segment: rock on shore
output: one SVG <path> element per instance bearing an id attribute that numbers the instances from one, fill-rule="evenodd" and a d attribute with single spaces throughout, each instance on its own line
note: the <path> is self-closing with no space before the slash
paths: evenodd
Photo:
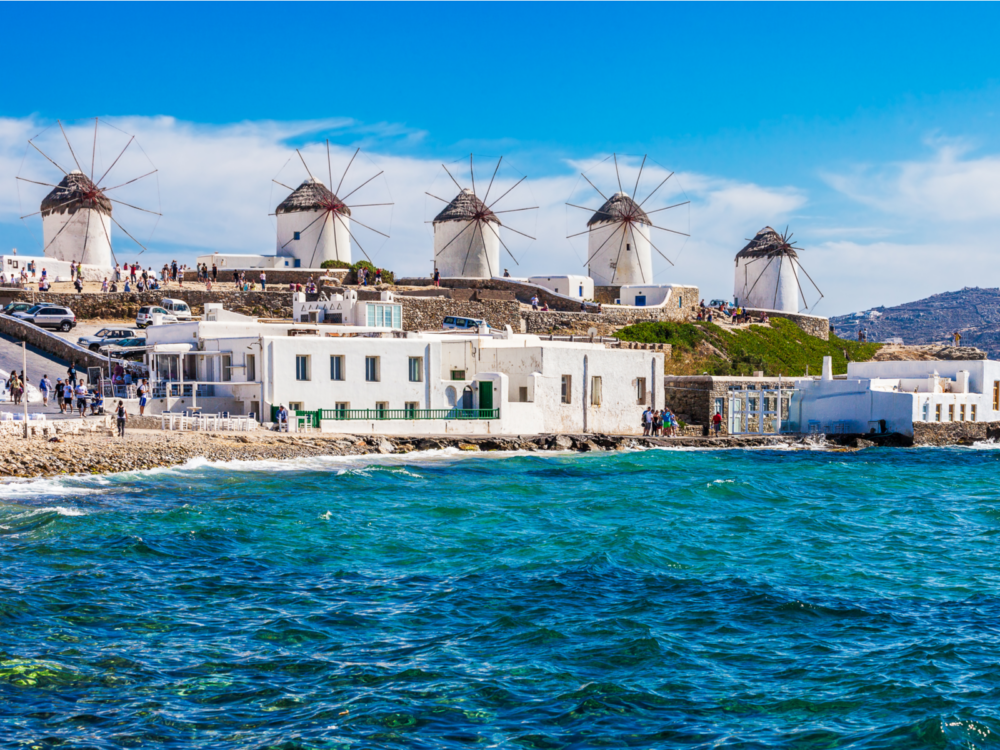
<path id="1" fill-rule="evenodd" d="M 303 457 L 405 454 L 416 451 L 452 448 L 469 452 L 498 451 L 572 451 L 585 452 L 662 447 L 740 448 L 787 444 L 790 439 L 782 437 L 659 438 L 597 435 L 564 435 L 472 437 L 396 437 L 313 434 L 239 433 L 195 433 L 143 430 L 129 433 L 124 440 L 104 434 L 67 435 L 59 443 L 43 438 L 8 438 L 0 448 L 0 477 L 35 477 L 68 474 L 88 474 L 126 472 L 182 464 L 197 457 L 213 461 L 288 459 Z"/>

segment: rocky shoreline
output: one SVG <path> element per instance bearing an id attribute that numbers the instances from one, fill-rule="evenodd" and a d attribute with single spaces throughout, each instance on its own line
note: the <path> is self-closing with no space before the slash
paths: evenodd
<path id="1" fill-rule="evenodd" d="M 89 433 L 62 436 L 57 443 L 45 437 L 9 437 L 0 448 L 0 477 L 25 478 L 80 474 L 105 474 L 175 466 L 197 458 L 220 462 L 242 460 L 279 460 L 306 457 L 329 456 L 396 455 L 420 451 L 450 448 L 468 452 L 511 451 L 565 451 L 592 452 L 663 447 L 742 448 L 787 445 L 795 439 L 775 436 L 702 438 L 648 438 L 632 436 L 586 435 L 563 435 L 475 437 L 361 437 L 349 435 L 252 433 L 189 433 L 135 430 L 121 440 L 107 434 Z"/>

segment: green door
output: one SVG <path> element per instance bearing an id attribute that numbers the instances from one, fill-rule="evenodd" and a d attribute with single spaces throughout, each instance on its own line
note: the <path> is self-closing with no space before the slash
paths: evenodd
<path id="1" fill-rule="evenodd" d="M 493 410 L 493 385 L 492 381 L 480 381 L 479 386 L 479 408 L 482 410 Z"/>

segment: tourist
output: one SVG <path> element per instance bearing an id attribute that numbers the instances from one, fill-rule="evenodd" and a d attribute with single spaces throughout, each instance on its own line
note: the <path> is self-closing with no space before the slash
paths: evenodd
<path id="1" fill-rule="evenodd" d="M 531 305 L 533 310 L 537 311 L 539 308 L 539 300 L 537 295 L 533 295 L 531 299 Z"/>
<path id="2" fill-rule="evenodd" d="M 511 277 L 508 269 L 505 268 L 504 270 L 503 277 L 505 278 L 509 278 Z"/>
<path id="3" fill-rule="evenodd" d="M 678 435 L 679 422 L 676 416 L 671 410 L 666 410 L 665 422 L 669 422 L 669 436 L 674 437 Z"/>
<path id="4" fill-rule="evenodd" d="M 131 287 L 130 282 L 126 279 L 124 286 L 124 292 L 127 293 L 131 292 Z"/>
<path id="5" fill-rule="evenodd" d="M 957 331 L 953 333 L 954 346 L 956 347 L 960 347 L 960 342 L 962 337 L 958 331 Z"/>
<path id="6" fill-rule="evenodd" d="M 580 312 L 586 312 L 587 310 L 586 302 L 582 301 L 581 303 Z"/>
<path id="7" fill-rule="evenodd" d="M 206 287 L 206 291 L 212 291 L 212 279 L 208 278 L 205 283 Z"/>
<path id="8" fill-rule="evenodd" d="M 283 404 L 280 405 L 277 413 L 278 425 L 278 431 L 288 432 L 288 413 Z"/>
<path id="9" fill-rule="evenodd" d="M 74 286 L 79 294 L 83 292 L 83 286 L 82 279 L 78 276 L 74 282 Z"/>
<path id="10" fill-rule="evenodd" d="M 172 280 L 177 280 L 178 265 L 176 260 L 171 261 L 171 276 Z"/>
<path id="11" fill-rule="evenodd" d="M 439 269 L 435 268 L 434 270 L 433 279 L 434 286 L 440 287 L 440 273 Z"/>
<path id="12" fill-rule="evenodd" d="M 713 417 L 712 420 L 713 429 L 716 437 L 718 437 L 720 433 L 722 425 L 722 418 L 721 414 L 717 411 Z"/>
<path id="13" fill-rule="evenodd" d="M 215 263 L 213 263 L 212 268 L 212 277 L 213 281 L 217 281 L 218 271 L 217 267 Z"/>
<path id="14" fill-rule="evenodd" d="M 54 388 L 54 396 L 56 400 L 56 403 L 59 408 L 60 413 L 64 412 L 63 391 L 64 385 L 61 378 L 58 378 Z"/>
<path id="15" fill-rule="evenodd" d="M 73 385 L 67 380 L 63 385 L 62 396 L 63 406 L 62 412 L 72 414 L 73 409 L 72 404 L 74 389 Z"/>
<path id="16" fill-rule="evenodd" d="M 77 268 L 72 260 L 70 266 L 71 281 L 75 280 L 77 272 Z"/>
<path id="17" fill-rule="evenodd" d="M 546 312 L 550 311 L 550 309 L 547 304 L 548 303 L 543 303 L 541 308 L 541 311 Z"/>
<path id="18" fill-rule="evenodd" d="M 88 392 L 86 387 L 81 380 L 77 385 L 75 389 L 75 393 L 77 400 L 77 405 L 81 418 L 85 418 L 86 414 L 87 398 Z"/>
<path id="19" fill-rule="evenodd" d="M 266 273 L 262 270 L 259 277 L 260 284 L 262 292 L 266 292 L 266 285 L 267 281 L 266 277 Z"/>
<path id="20" fill-rule="evenodd" d="M 103 293 L 107 293 L 109 288 L 109 283 L 107 277 L 104 277 L 102 284 L 101 291 Z"/>
<path id="21" fill-rule="evenodd" d="M 118 283 L 115 281 L 113 281 L 110 286 L 109 292 L 112 293 L 116 293 L 119 291 L 118 287 Z"/>
<path id="22" fill-rule="evenodd" d="M 51 390 L 51 385 L 47 375 L 43 375 L 42 379 L 40 380 L 39 387 L 42 396 L 43 406 L 48 406 L 49 391 Z"/>
<path id="23" fill-rule="evenodd" d="M 652 417 L 652 411 L 650 407 L 647 407 L 642 414 L 642 420 L 643 436 L 650 436 Z"/>
<path id="24" fill-rule="evenodd" d="M 126 422 L 128 417 L 127 411 L 122 400 L 119 400 L 115 410 L 118 433 L 119 437 L 124 438 Z"/>
<path id="25" fill-rule="evenodd" d="M 8 388 L 11 394 L 14 405 L 19 405 L 21 400 L 22 387 L 16 371 L 13 370 L 8 381 Z"/>
<path id="26" fill-rule="evenodd" d="M 77 377 L 77 373 L 74 360 L 71 364 L 67 371 L 68 375 L 67 382 L 69 382 L 75 386 Z"/>
<path id="27" fill-rule="evenodd" d="M 139 401 L 140 416 L 144 416 L 144 410 L 146 406 L 149 388 L 147 380 L 143 379 L 140 383 L 137 389 L 137 394 Z"/>
<path id="28" fill-rule="evenodd" d="M 381 268 L 377 268 L 375 274 L 375 284 L 378 285 L 382 284 L 382 272 Z"/>
<path id="29" fill-rule="evenodd" d="M 103 397 L 99 389 L 94 391 L 91 403 L 91 415 L 103 415 L 104 411 L 103 404 L 104 404 Z"/>
<path id="30" fill-rule="evenodd" d="M 114 281 L 121 281 L 121 269 L 120 264 L 116 263 L 114 271 Z"/>

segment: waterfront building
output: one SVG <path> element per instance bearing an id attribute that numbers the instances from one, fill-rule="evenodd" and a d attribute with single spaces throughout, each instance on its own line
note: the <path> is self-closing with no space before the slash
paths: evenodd
<path id="1" fill-rule="evenodd" d="M 391 298 L 363 304 L 345 295 L 343 300 L 326 300 L 321 322 L 264 322 L 209 304 L 203 320 L 147 328 L 148 357 L 153 385 L 152 413 L 198 407 L 210 412 L 254 413 L 269 421 L 273 408 L 283 403 L 295 413 L 297 422 L 328 432 L 366 434 L 534 434 L 555 432 L 641 434 L 641 413 L 646 406 L 662 408 L 664 355 L 650 350 L 611 349 L 602 343 L 555 341 L 505 330 L 482 334 L 462 332 L 404 332 L 395 325 L 394 313 L 383 311 L 379 325 L 350 326 L 327 323 L 332 302 L 392 307 Z M 320 312 L 301 299 L 297 301 L 298 317 Z"/>
<path id="2" fill-rule="evenodd" d="M 800 432 L 859 434 L 893 432 L 912 437 L 923 423 L 1000 422 L 1000 362 L 988 360 L 954 361 L 879 361 L 849 363 L 847 375 L 833 376 L 830 359 L 825 357 L 823 373 L 819 378 L 798 378 L 790 414 L 790 429 Z"/>

